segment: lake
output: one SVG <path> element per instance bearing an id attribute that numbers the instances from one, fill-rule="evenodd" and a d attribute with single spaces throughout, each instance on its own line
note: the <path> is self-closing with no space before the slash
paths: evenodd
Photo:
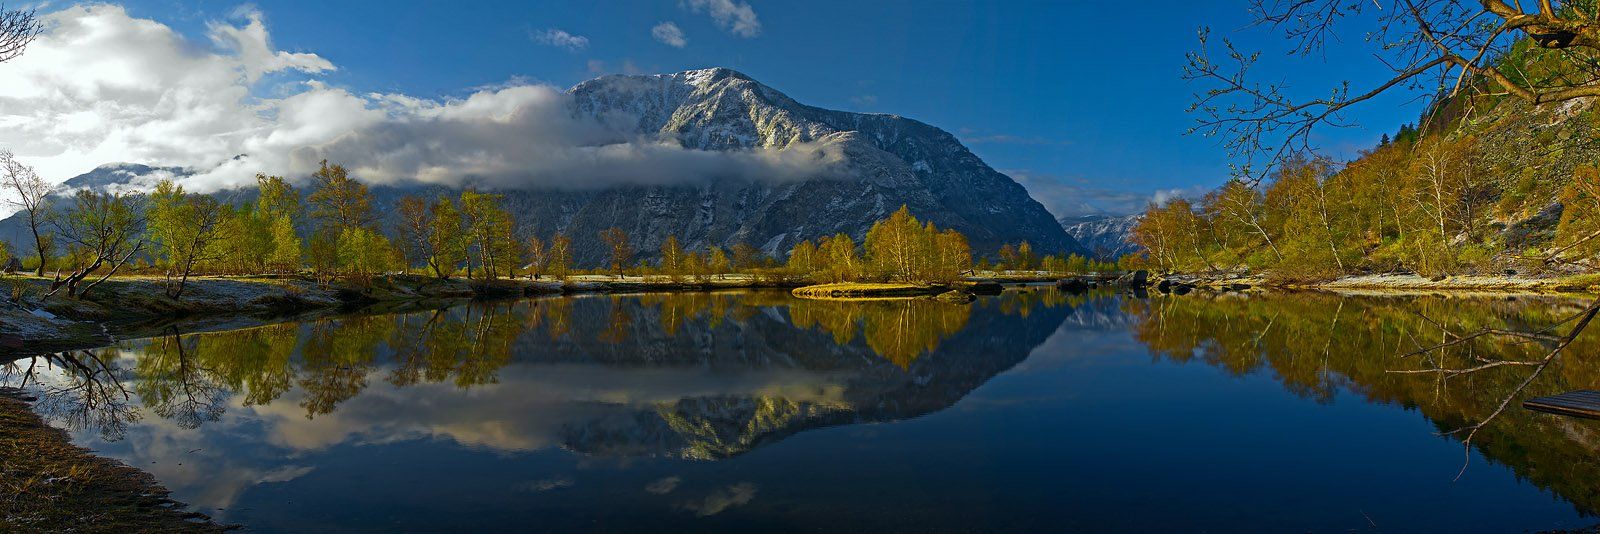
<path id="1" fill-rule="evenodd" d="M 329 317 L 227 332 L 181 333 L 62 356 L 20 360 L 0 369 L 0 385 L 26 385 L 42 396 L 35 408 L 82 445 L 147 471 L 196 510 L 259 532 L 505 530 L 1268 531 L 1514 531 L 1580 528 L 1600 521 L 1600 422 L 1526 412 L 1514 402 L 1463 447 L 1460 435 L 1440 434 L 1486 418 L 1532 371 L 1523 365 L 1458 374 L 1394 372 L 1470 365 L 1484 357 L 1536 358 L 1549 341 L 1485 337 L 1426 354 L 1403 355 L 1483 327 L 1536 329 L 1581 311 L 1585 301 L 1555 297 L 1361 297 L 1311 293 L 1162 296 L 1076 295 L 1032 285 L 963 305 L 923 299 L 839 302 L 795 299 L 780 291 L 572 296 L 464 304 L 443 310 Z M 1528 385 L 1529 395 L 1600 387 L 1600 332 L 1590 332 Z"/>

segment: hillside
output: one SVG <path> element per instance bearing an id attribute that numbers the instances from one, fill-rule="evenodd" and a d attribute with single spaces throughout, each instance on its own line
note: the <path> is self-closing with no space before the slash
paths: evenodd
<path id="1" fill-rule="evenodd" d="M 1176 201 L 1149 211 L 1133 233 L 1135 241 L 1150 249 L 1150 262 L 1159 269 L 1200 271 L 1248 269 L 1290 279 L 1326 279 L 1348 274 L 1411 272 L 1431 277 L 1467 274 L 1528 274 L 1589 272 L 1600 241 L 1600 132 L 1595 131 L 1600 115 L 1592 98 L 1534 107 L 1514 98 L 1490 97 L 1435 102 L 1417 123 L 1424 127 L 1405 126 L 1353 160 L 1341 164 L 1325 160 L 1291 160 L 1256 188 L 1234 181 L 1198 201 Z"/>

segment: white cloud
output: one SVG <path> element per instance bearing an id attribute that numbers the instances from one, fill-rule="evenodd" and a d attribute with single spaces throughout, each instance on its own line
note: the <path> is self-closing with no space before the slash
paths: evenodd
<path id="1" fill-rule="evenodd" d="M 682 30 L 674 22 L 662 22 L 652 28 L 651 33 L 656 40 L 664 44 L 677 48 L 682 48 L 686 46 L 687 40 Z"/>
<path id="2" fill-rule="evenodd" d="M 690 9 L 696 12 L 708 12 L 719 27 L 738 37 L 751 38 L 760 34 L 762 27 L 757 15 L 748 3 L 731 0 L 688 0 L 687 4 Z"/>
<path id="3" fill-rule="evenodd" d="M 191 41 L 159 22 L 131 17 L 118 5 L 73 6 L 47 15 L 49 30 L 21 57 L 0 67 L 0 143 L 57 183 L 106 163 L 126 162 L 199 169 L 184 184 L 194 191 L 211 191 L 251 184 L 256 173 L 278 174 L 294 179 L 308 175 L 322 158 L 343 163 L 364 180 L 375 183 L 412 181 L 509 187 L 602 187 L 610 185 L 679 183 L 727 177 L 782 180 L 824 176 L 845 159 L 840 147 L 822 144 L 728 153 L 695 150 L 630 129 L 638 123 L 621 117 L 578 118 L 571 111 L 571 97 L 558 88 L 521 81 L 480 89 L 465 98 L 438 100 L 400 94 L 362 93 L 320 82 L 315 76 L 337 68 L 319 55 L 274 50 L 261 14 L 250 9 L 237 14 L 235 23 L 213 22 L 205 30 L 211 46 Z"/>
<path id="4" fill-rule="evenodd" d="M 537 42 L 548 45 L 576 51 L 586 48 L 590 40 L 586 37 L 572 34 L 560 29 L 551 28 L 540 32 L 535 32 L 531 34 L 532 38 Z"/>
<path id="5" fill-rule="evenodd" d="M 215 50 L 188 41 L 160 23 L 130 17 L 121 7 L 108 5 L 73 6 L 44 16 L 49 29 L 21 57 L 0 65 L 0 124 L 0 146 L 8 147 L 50 179 L 59 181 L 110 161 L 169 162 L 186 165 L 220 161 L 237 153 L 241 140 L 270 126 L 264 104 L 250 97 L 250 86 L 267 74 L 290 71 L 317 73 L 333 70 L 335 66 L 318 55 L 273 51 L 258 13 L 246 12 L 244 25 L 210 24 L 206 32 Z"/>

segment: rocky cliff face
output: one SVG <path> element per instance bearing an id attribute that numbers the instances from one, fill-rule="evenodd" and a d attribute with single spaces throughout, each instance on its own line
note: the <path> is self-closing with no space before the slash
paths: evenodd
<path id="1" fill-rule="evenodd" d="M 797 242 L 842 232 L 861 240 L 872 223 L 905 204 L 920 218 L 964 232 L 978 254 L 992 253 L 1003 243 L 1027 240 L 1044 252 L 1084 251 L 1019 184 L 988 166 L 945 131 L 914 120 L 891 115 L 850 113 L 806 106 L 738 72 L 726 69 L 712 69 L 653 76 L 607 76 L 571 88 L 576 114 L 635 117 L 637 132 L 671 138 L 689 148 L 708 150 L 772 149 L 808 144 L 839 148 L 848 158 L 845 175 L 787 182 L 719 180 L 696 186 L 625 187 L 588 192 L 510 191 L 507 197 L 528 233 L 544 235 L 562 231 L 582 243 L 611 225 L 627 229 L 640 256 L 652 256 L 669 233 L 690 247 L 725 246 L 745 241 L 781 258 Z M 580 252 L 580 261 L 600 262 L 602 251 L 594 248 Z"/>
<path id="2" fill-rule="evenodd" d="M 1106 215 L 1095 215 L 1061 218 L 1059 222 L 1065 231 L 1083 246 L 1088 249 L 1094 258 L 1109 261 L 1130 253 L 1138 252 L 1141 248 L 1130 240 L 1132 231 L 1141 219 L 1141 214 L 1120 216 Z"/>
<path id="3" fill-rule="evenodd" d="M 642 137 L 663 139 L 697 150 L 720 151 L 813 147 L 843 156 L 844 163 L 826 175 L 779 180 L 721 178 L 696 184 L 620 186 L 595 190 L 505 189 L 506 205 L 517 216 L 520 234 L 547 237 L 560 231 L 573 239 L 579 265 L 599 265 L 606 255 L 595 235 L 613 225 L 628 231 L 639 259 L 653 258 L 669 234 L 691 249 L 749 243 L 781 259 L 797 242 L 842 232 L 861 240 L 872 223 L 906 204 L 917 217 L 965 233 L 977 255 L 991 254 L 1003 244 L 1027 240 L 1041 253 L 1089 252 L 1065 232 L 1053 217 L 1016 182 L 991 168 L 947 132 L 921 122 L 892 115 L 843 112 L 807 106 L 740 73 L 718 68 L 659 75 L 601 77 L 569 89 L 574 116 L 597 118 Z M 97 187 L 138 181 L 126 169 L 143 166 L 108 165 L 77 181 Z M 403 194 L 419 192 L 418 188 L 375 187 L 381 210 Z M 450 193 L 442 188 L 429 188 L 424 194 Z M 254 195 L 233 193 L 229 199 L 240 200 Z"/>

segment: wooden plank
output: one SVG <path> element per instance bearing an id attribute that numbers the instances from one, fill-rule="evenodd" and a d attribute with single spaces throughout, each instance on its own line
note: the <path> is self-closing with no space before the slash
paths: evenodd
<path id="1" fill-rule="evenodd" d="M 1538 397 L 1525 400 L 1522 404 L 1524 408 L 1535 411 L 1569 416 L 1600 419 L 1600 391 L 1586 390 L 1579 390 L 1551 396 Z"/>

